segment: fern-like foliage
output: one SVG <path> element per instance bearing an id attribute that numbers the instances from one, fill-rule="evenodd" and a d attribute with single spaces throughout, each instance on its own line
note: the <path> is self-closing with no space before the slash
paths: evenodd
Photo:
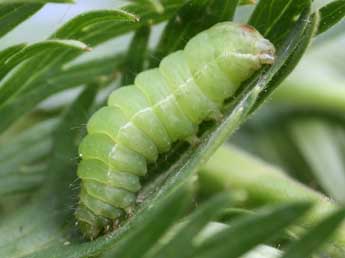
<path id="1" fill-rule="evenodd" d="M 149 178 L 141 195 L 142 202 L 132 216 L 117 230 L 90 242 L 83 241 L 74 223 L 73 210 L 76 204 L 78 183 L 75 176 L 77 146 L 84 132 L 84 125 L 94 108 L 102 104 L 96 97 L 118 82 L 131 83 L 136 74 L 145 69 L 156 66 L 164 56 L 183 47 L 192 36 L 218 22 L 235 19 L 240 4 L 255 4 L 254 1 L 224 0 L 149 0 L 132 2 L 120 9 L 94 10 L 74 17 L 45 40 L 32 44 L 18 43 L 0 51 L 0 205 L 0 258 L 30 258 L 136 257 L 156 258 L 179 257 L 222 257 L 227 258 L 246 257 L 277 257 L 286 258 L 311 257 L 332 235 L 345 217 L 344 211 L 331 201 L 322 206 L 314 191 L 282 176 L 268 165 L 256 164 L 252 158 L 233 149 L 233 162 L 211 167 L 202 167 L 215 152 L 258 108 L 295 68 L 314 38 L 329 29 L 345 16 L 345 0 L 336 0 L 314 12 L 311 0 L 291 1 L 261 0 L 254 6 L 248 22 L 277 46 L 277 60 L 272 66 L 264 68 L 242 86 L 226 109 L 223 120 L 203 125 L 199 145 L 178 144 L 151 169 L 153 175 L 158 170 L 162 176 Z M 22 0 L 0 0 L 0 39 L 42 9 L 47 2 L 70 3 L 74 1 Z M 134 36 L 126 52 L 111 52 L 105 58 L 96 57 L 80 62 L 75 62 L 79 57 L 105 42 L 132 32 Z M 68 101 L 54 110 L 44 110 L 37 105 L 54 95 L 73 88 L 81 88 L 80 94 L 72 101 Z M 305 129 L 297 129 L 296 138 L 307 160 L 316 166 L 314 157 L 307 145 L 319 131 L 314 131 L 306 138 L 300 133 Z M 345 244 L 336 237 L 335 244 L 321 251 L 339 258 L 345 256 Z M 158 34 L 152 27 L 166 21 L 156 47 L 150 48 L 150 37 Z M 224 176 L 225 171 L 246 172 L 248 177 Z M 331 195 L 338 196 L 321 176 L 321 183 Z M 287 198 L 273 187 L 282 183 L 290 187 L 284 188 Z M 266 184 L 261 184 L 259 178 L 266 175 Z M 323 172 L 315 168 L 317 176 Z M 283 250 L 274 249 L 279 244 Z M 319 213 L 318 207 L 326 210 Z M 264 173 L 258 175 L 256 169 Z"/>

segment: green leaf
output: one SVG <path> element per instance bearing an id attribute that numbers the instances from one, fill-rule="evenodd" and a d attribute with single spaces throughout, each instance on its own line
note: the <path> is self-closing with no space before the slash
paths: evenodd
<path id="1" fill-rule="evenodd" d="M 182 49 L 188 41 L 188 40 L 201 31 L 207 29 L 212 25 L 218 22 L 229 20 L 233 18 L 238 2 L 238 0 L 213 0 L 209 1 L 203 0 L 194 0 L 186 3 L 179 11 L 169 22 L 166 27 L 155 51 L 152 58 L 150 66 L 153 67 L 157 66 L 162 58 L 172 52 Z"/>
<path id="2" fill-rule="evenodd" d="M 260 243 L 272 239 L 284 230 L 289 225 L 305 214 L 305 213 L 311 206 L 304 203 L 300 203 L 298 204 L 290 204 L 270 209 L 266 209 L 259 211 L 254 215 L 245 217 L 234 221 L 229 228 L 222 231 L 202 243 L 193 257 L 204 258 L 209 258 L 213 257 L 222 258 L 235 258 L 244 254 Z"/>
<path id="3" fill-rule="evenodd" d="M 7 195 L 19 192 L 27 191 L 38 186 L 42 182 L 45 177 L 45 164 L 40 161 L 47 157 L 49 152 L 51 151 L 52 143 L 51 135 L 57 123 L 57 119 L 50 119 L 25 130 L 25 131 L 6 141 L 2 141 L 0 147 L 0 161 L 1 165 L 0 170 L 0 192 L 1 196 Z"/>
<path id="4" fill-rule="evenodd" d="M 148 251 L 157 241 L 168 228 L 171 225 L 182 216 L 186 209 L 191 203 L 191 196 L 189 191 L 179 189 L 178 191 L 167 198 L 165 198 L 158 204 L 156 209 L 152 209 L 151 214 L 146 213 L 142 219 L 142 224 L 131 228 L 129 233 L 125 237 L 115 244 L 111 251 L 107 252 L 101 257 L 105 258 L 120 257 L 125 258 L 140 257 Z M 145 235 L 145 239 L 141 237 Z M 137 240 L 141 238 L 141 242 Z M 134 241 L 137 245 L 133 245 Z M 131 245 L 131 249 L 127 247 Z"/>
<path id="5" fill-rule="evenodd" d="M 169 242 L 164 245 L 157 251 L 153 254 L 146 258 L 172 258 L 176 257 L 176 253 L 178 250 L 178 258 L 189 258 L 195 252 L 195 248 L 193 245 L 193 239 L 205 226 L 210 221 L 215 219 L 223 212 L 225 208 L 230 206 L 231 199 L 228 193 L 217 195 L 201 206 L 187 218 L 187 222 L 175 235 Z"/>
<path id="6" fill-rule="evenodd" d="M 23 257 L 52 245 L 63 244 L 66 238 L 66 228 L 73 227 L 72 223 L 66 223 L 65 219 L 67 215 L 71 216 L 72 210 L 67 206 L 73 202 L 73 198 L 69 193 L 70 183 L 76 177 L 74 173 L 69 172 L 75 168 L 75 158 L 77 151 L 77 140 L 80 136 L 80 131 L 72 128 L 78 127 L 86 121 L 87 117 L 79 115 L 87 113 L 89 108 L 93 101 L 95 94 L 95 87 L 88 87 L 77 99 L 64 114 L 61 121 L 55 131 L 54 136 L 54 150 L 51 156 L 47 171 L 49 175 L 43 188 L 36 194 L 32 200 L 18 210 L 16 214 L 0 225 L 0 252 L 3 258 L 11 257 Z"/>
<path id="7" fill-rule="evenodd" d="M 342 210 L 335 212 L 321 222 L 310 230 L 298 241 L 294 243 L 287 249 L 285 253 L 281 258 L 301 258 L 310 257 L 310 255 L 316 253 L 320 248 L 331 236 L 335 232 L 337 228 L 345 218 L 345 211 L 343 208 Z M 333 257 L 341 257 L 337 256 L 330 256 Z"/>
<path id="8" fill-rule="evenodd" d="M 99 83 L 111 81 L 115 77 L 117 72 L 123 61 L 123 57 L 119 56 L 114 57 L 98 59 L 81 64 L 72 66 L 68 68 L 62 69 L 52 75 L 42 78 L 42 81 L 38 81 L 34 89 L 15 97 L 10 101 L 9 101 L 0 108 L 0 116 L 3 120 L 0 124 L 0 132 L 6 129 L 19 117 L 33 108 L 44 99 L 56 93 L 69 88 L 80 86 L 84 84 L 96 82 Z"/>
<path id="9" fill-rule="evenodd" d="M 29 166 L 25 168 L 25 172 L 8 175 L 4 177 L 0 176 L 0 190 L 1 198 L 5 201 L 8 196 L 20 193 L 30 192 L 35 189 L 42 184 L 45 178 L 45 170 L 48 169 L 44 166 L 36 167 L 31 167 Z"/>
<path id="10" fill-rule="evenodd" d="M 337 0 L 331 2 L 323 7 L 319 10 L 320 14 L 320 19 L 318 31 L 317 33 L 320 34 L 326 31 L 337 23 L 344 18 L 345 14 L 345 0 Z"/>
<path id="11" fill-rule="evenodd" d="M 19 50 L 19 46 L 14 46 L 16 53 L 9 56 L 3 61 L 3 65 L 0 69 L 0 80 L 12 69 L 17 65 L 22 62 L 28 59 L 47 51 L 51 49 L 57 49 L 61 51 L 65 49 L 75 49 L 81 51 L 86 51 L 90 50 L 87 45 L 79 41 L 73 40 L 47 40 L 45 41 L 39 42 L 29 46 L 24 47 Z M 14 52 L 13 47 L 7 49 L 8 55 L 10 50 Z M 49 52 L 45 53 L 49 55 Z"/>
<path id="12" fill-rule="evenodd" d="M 64 37 L 73 36 L 73 38 L 94 46 L 111 38 L 121 35 L 138 28 L 148 23 L 153 24 L 169 18 L 181 5 L 180 1 L 172 0 L 167 0 L 164 2 L 165 10 L 164 14 L 158 14 L 154 11 L 148 11 L 138 4 L 133 4 L 126 7 L 128 12 L 112 10 L 100 11 L 93 11 L 90 13 L 82 14 L 74 18 L 51 36 L 54 38 L 58 35 Z M 15 100 L 10 101 L 0 108 L 1 117 L 5 118 L 0 125 L 0 133 L 6 129 L 21 115 L 31 110 L 38 103 L 48 96 L 60 90 L 50 86 L 48 78 L 60 73 L 61 66 L 67 62 L 72 60 L 79 55 L 74 51 L 57 51 L 48 55 L 31 59 L 10 76 L 6 82 L 11 87 L 20 87 L 21 91 Z M 137 17 L 140 17 L 140 21 L 133 22 Z M 69 81 L 68 85 L 72 84 L 78 86 Z M 45 85 L 42 84 L 45 80 Z"/>
<path id="13" fill-rule="evenodd" d="M 78 51 L 88 51 L 89 49 L 86 45 L 81 42 L 73 40 L 48 40 L 46 41 L 40 42 L 23 48 L 18 52 L 5 60 L 3 65 L 0 68 L 0 80 L 15 67 L 26 60 L 42 54 L 46 55 L 50 55 L 52 52 L 68 50 L 69 49 L 74 49 Z M 8 82 L 5 82 L 0 89 L 0 107 L 10 99 L 15 93 L 19 91 L 23 85 L 14 84 L 12 79 Z"/>
<path id="14" fill-rule="evenodd" d="M 280 49 L 281 53 L 277 53 L 278 56 L 283 56 L 286 58 L 283 60 L 276 60 L 276 62 L 282 61 L 281 65 L 282 65 L 270 82 L 267 85 L 265 90 L 261 93 L 257 102 L 253 110 L 254 111 L 258 106 L 262 104 L 267 97 L 272 93 L 275 88 L 279 86 L 282 81 L 292 72 L 302 57 L 310 43 L 314 35 L 318 25 L 318 16 L 314 14 L 315 15 L 310 15 L 310 9 L 306 9 L 301 15 L 293 31 L 289 35 L 291 42 L 284 43 Z M 288 44 L 294 46 L 290 48 Z"/>
<path id="15" fill-rule="evenodd" d="M 25 47 L 26 47 L 26 44 L 17 44 L 19 45 L 14 45 L 5 49 L 0 51 L 0 64 L 3 65 L 5 61 L 13 55 L 20 51 Z"/>
<path id="16" fill-rule="evenodd" d="M 310 118 L 303 121 L 299 121 L 292 123 L 290 127 L 293 140 L 311 168 L 318 182 L 330 196 L 341 204 L 345 204 L 345 169 L 343 161 L 343 155 L 338 146 L 337 145 L 337 140 L 334 136 L 334 130 L 320 121 Z"/>
<path id="17" fill-rule="evenodd" d="M 4 176 L 9 176 L 14 173 L 19 173 L 19 175 L 22 171 L 25 175 L 26 167 L 33 162 L 38 161 L 47 155 L 47 154 L 51 149 L 51 139 L 42 139 L 38 142 L 36 141 L 32 141 L 32 145 L 30 147 L 26 146 L 27 149 L 22 150 L 18 148 L 21 145 L 13 145 L 18 152 L 4 160 L 1 161 L 2 165 L 0 171 L 0 175 L 2 178 L 2 180 L 5 180 Z M 15 144 L 19 144 L 16 142 L 12 143 Z M 11 141 L 9 144 L 12 144 Z"/>
<path id="18" fill-rule="evenodd" d="M 138 73 L 144 70 L 144 65 L 147 58 L 148 43 L 150 35 L 150 27 L 145 26 L 137 30 L 133 38 L 127 54 L 126 59 L 124 62 L 124 66 L 122 70 L 122 85 L 128 85 L 133 83 L 135 78 Z"/>
<path id="19" fill-rule="evenodd" d="M 56 32 L 52 36 L 52 38 L 62 38 L 60 39 L 69 38 L 76 39 L 80 38 L 80 35 L 86 32 L 90 32 L 88 28 L 96 24 L 108 22 L 134 22 L 138 21 L 138 17 L 131 13 L 125 11 L 119 10 L 98 10 L 96 11 L 91 11 L 87 13 L 82 14 L 74 18 L 69 21 L 64 25 Z"/>
<path id="20" fill-rule="evenodd" d="M 12 164 L 17 166 L 25 163 L 28 161 L 32 160 L 30 153 L 35 144 L 39 144 L 51 136 L 52 131 L 55 127 L 57 122 L 56 119 L 50 119 L 25 130 L 23 133 L 17 134 L 15 138 L 11 138 L 6 141 L 2 141 L 0 147 L 0 160 L 1 164 L 0 171 L 0 175 L 4 175 L 8 171 L 14 170 L 12 166 L 10 170 L 5 168 L 9 168 L 7 164 Z M 35 159 L 40 156 L 32 155 L 33 159 Z M 23 153 L 23 155 L 20 154 Z"/>
<path id="21" fill-rule="evenodd" d="M 81 245 L 77 243 L 73 245 L 67 246 L 60 245 L 60 247 L 44 250 L 29 257 L 36 258 L 41 258 L 50 257 L 53 253 L 55 258 L 83 258 L 85 257 L 99 255 L 102 251 L 107 250 L 101 258 L 113 257 L 113 253 L 117 255 L 121 253 L 121 257 L 126 257 L 131 254 L 142 254 L 146 251 L 148 247 L 153 245 L 156 241 L 168 228 L 178 218 L 183 214 L 185 210 L 191 203 L 191 193 L 187 185 L 180 188 L 175 192 L 164 197 L 161 201 L 150 206 L 146 213 L 143 213 L 137 220 L 122 226 L 118 230 L 107 235 L 99 238 L 91 242 L 85 243 Z M 135 247 L 131 244 L 139 238 L 142 240 Z M 140 255 L 130 256 L 131 257 L 140 257 Z M 143 235 L 147 236 L 143 240 Z M 127 247 L 131 245 L 131 249 Z"/>
<path id="22" fill-rule="evenodd" d="M 41 56 L 32 59 L 23 66 L 8 79 L 2 87 L 1 89 L 4 93 L 0 95 L 2 100 L 6 99 L 8 101 L 10 96 L 19 90 L 35 87 L 40 76 L 43 76 L 50 72 L 50 69 L 59 66 L 72 59 L 80 54 L 80 49 L 85 50 L 89 50 L 85 45 L 76 41 L 59 41 L 54 40 L 42 43 L 45 48 L 50 47 L 50 51 L 46 50 L 45 54 Z M 80 15 L 68 22 L 54 34 L 54 38 L 60 38 L 64 39 L 71 38 L 77 39 L 79 31 L 85 31 L 85 28 L 95 24 L 103 23 L 107 21 L 116 22 L 134 22 L 136 17 L 126 12 L 118 10 L 108 10 L 104 11 L 100 11 L 94 11 Z M 36 53 L 45 51 L 42 45 L 35 45 L 30 48 L 22 56 L 19 54 L 18 60 Z M 56 45 L 67 49 L 65 50 L 57 49 Z"/>
<path id="23" fill-rule="evenodd" d="M 296 17 L 299 17 L 303 10 L 309 7 L 312 1 L 308 0 L 302 0 L 298 1 L 290 0 L 267 0 L 263 1 L 260 1 L 253 13 L 248 23 L 253 26 L 263 35 L 268 38 L 277 46 L 279 45 L 286 36 L 286 35 L 290 33 L 296 22 Z"/>
<path id="24" fill-rule="evenodd" d="M 26 88 L 33 88 L 37 86 L 37 80 L 42 76 L 46 75 L 51 72 L 50 69 L 61 66 L 66 62 L 72 59 L 80 54 L 80 49 L 85 50 L 89 50 L 84 44 L 73 41 L 53 41 L 55 40 L 46 42 L 41 44 L 52 47 L 50 51 L 48 51 L 43 55 L 32 59 L 23 66 L 8 79 L 2 87 L 2 91 L 5 92 L 1 99 L 8 99 L 13 93 Z M 127 22 L 131 22 L 135 20 L 134 16 L 125 12 L 117 10 L 107 10 L 105 11 L 95 11 L 80 15 L 68 22 L 54 34 L 54 38 L 72 38 L 77 39 L 79 33 L 89 26 L 107 21 L 116 22 L 126 21 Z M 39 46 L 34 46 L 27 51 L 32 54 L 36 52 L 45 51 Z M 66 50 L 56 49 L 54 43 L 64 48 L 65 46 Z"/>
<path id="25" fill-rule="evenodd" d="M 10 4 L 0 4 L 0 37 L 4 36 L 7 33 L 13 29 L 18 25 L 30 17 L 42 8 L 43 4 L 12 4 L 12 0 Z"/>
<path id="26" fill-rule="evenodd" d="M 78 36 L 78 40 L 82 41 L 92 46 L 97 45 L 110 39 L 124 34 L 137 29 L 145 25 L 152 25 L 166 20 L 170 18 L 180 7 L 186 0 L 166 0 L 163 2 L 164 8 L 164 12 L 160 14 L 144 5 L 139 3 L 127 5 L 121 9 L 126 13 L 132 14 L 132 18 L 134 18 L 136 22 L 104 22 L 88 26 L 87 28 L 80 32 Z"/>

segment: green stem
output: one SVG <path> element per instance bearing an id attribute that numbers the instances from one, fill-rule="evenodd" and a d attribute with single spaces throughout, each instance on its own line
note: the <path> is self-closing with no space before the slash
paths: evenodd
<path id="1" fill-rule="evenodd" d="M 299 229 L 294 228 L 294 233 L 299 234 L 301 233 L 300 229 L 309 229 L 313 225 L 321 220 L 339 207 L 327 197 L 296 181 L 289 177 L 282 171 L 278 168 L 270 165 L 240 150 L 233 146 L 227 145 L 220 148 L 203 168 L 199 172 L 199 180 L 201 193 L 207 195 L 213 194 L 217 192 L 226 191 L 240 192 L 245 193 L 246 198 L 245 207 L 252 208 L 261 205 L 287 202 L 304 201 L 312 202 L 314 207 L 298 225 Z M 333 242 L 334 243 L 332 253 L 338 254 L 340 249 L 345 248 L 345 224 L 343 224 Z"/>
<path id="2" fill-rule="evenodd" d="M 311 83 L 299 83 L 295 81 L 291 81 L 286 83 L 279 88 L 273 95 L 273 101 L 279 103 L 284 103 L 313 109 L 329 111 L 338 112 L 345 112 L 345 88 L 341 85 L 331 85 L 319 84 L 315 82 Z"/>

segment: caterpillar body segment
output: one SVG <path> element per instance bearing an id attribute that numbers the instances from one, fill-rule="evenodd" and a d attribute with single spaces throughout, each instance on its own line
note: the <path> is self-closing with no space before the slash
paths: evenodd
<path id="1" fill-rule="evenodd" d="M 88 135 L 80 143 L 79 152 L 82 159 L 79 165 L 77 173 L 81 180 L 81 188 L 79 206 L 75 214 L 83 234 L 87 237 L 92 239 L 121 219 L 125 217 L 135 204 L 137 192 L 141 189 L 140 178 L 147 174 L 147 164 L 155 162 L 161 153 L 168 152 L 174 142 L 195 136 L 202 121 L 220 116 L 225 100 L 231 97 L 243 81 L 247 79 L 264 64 L 271 64 L 274 60 L 274 46 L 250 26 L 229 22 L 220 23 L 197 35 L 188 42 L 184 50 L 178 51 L 169 55 L 162 60 L 158 68 L 152 69 L 138 74 L 133 85 L 123 87 L 114 91 L 108 98 L 108 105 L 97 111 L 91 118 L 87 126 Z"/>

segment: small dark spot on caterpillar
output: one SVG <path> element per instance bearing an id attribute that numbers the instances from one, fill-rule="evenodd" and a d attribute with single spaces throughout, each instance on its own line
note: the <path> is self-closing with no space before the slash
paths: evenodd
<path id="1" fill-rule="evenodd" d="M 23 226 L 21 226 L 23 225 L 19 226 L 19 231 L 21 234 L 23 230 Z"/>

